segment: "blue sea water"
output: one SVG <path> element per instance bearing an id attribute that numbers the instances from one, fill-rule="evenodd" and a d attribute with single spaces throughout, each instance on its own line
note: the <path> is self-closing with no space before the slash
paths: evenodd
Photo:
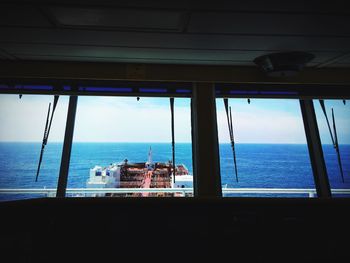
<path id="1" fill-rule="evenodd" d="M 220 163 L 222 183 L 228 187 L 241 188 L 249 187 L 264 188 L 315 188 L 306 144 L 237 144 L 236 148 L 239 183 L 235 179 L 232 152 L 229 144 L 220 144 Z M 0 143 L 0 188 L 55 188 L 57 184 L 62 150 L 62 143 L 47 143 L 38 182 L 35 182 L 35 178 L 41 143 L 26 143 L 12 142 L 10 143 Z M 126 158 L 131 162 L 142 162 L 147 160 L 149 148 L 151 146 L 154 161 L 166 162 L 171 159 L 171 144 L 163 143 L 73 143 L 68 182 L 68 188 L 78 188 L 85 187 L 89 174 L 89 169 L 96 165 L 107 166 L 108 164 L 122 161 Z M 332 145 L 324 145 L 323 147 L 331 188 L 350 188 L 350 145 L 340 145 L 345 177 L 345 184 L 341 180 L 337 157 Z M 176 143 L 176 163 L 184 163 L 192 174 L 192 149 L 190 143 Z M 40 197 L 40 195 L 16 195 L 0 194 L 0 200 Z"/>

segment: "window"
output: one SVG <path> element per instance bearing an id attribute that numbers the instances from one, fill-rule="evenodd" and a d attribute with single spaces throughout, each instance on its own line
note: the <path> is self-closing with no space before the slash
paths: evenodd
<path id="1" fill-rule="evenodd" d="M 217 99 L 217 111 L 220 158 L 221 179 L 223 186 L 223 196 L 230 196 L 292 197 L 308 197 L 316 194 L 303 124 L 298 100 L 286 99 L 250 99 L 229 99 L 228 104 L 232 112 L 232 123 L 235 147 L 237 174 L 238 182 L 236 179 L 236 175 L 232 148 L 230 142 L 230 135 L 227 117 L 223 99 Z"/>
<path id="2" fill-rule="evenodd" d="M 50 117 L 52 112 L 54 96 L 50 95 L 23 95 L 20 100 L 19 95 L 8 95 L 0 94 L 0 165 L 1 169 L 0 174 L 0 198 L 2 201 L 9 200 L 33 198 L 38 197 L 55 196 L 62 152 L 66 116 L 67 114 L 68 98 L 64 96 L 59 97 L 53 117 L 47 144 L 44 148 L 44 150 L 40 169 L 37 182 L 36 177 L 47 117 L 49 104 L 51 103 L 50 110 Z"/>
<path id="3" fill-rule="evenodd" d="M 314 106 L 321 140 L 329 181 L 331 187 L 332 195 L 335 197 L 350 197 L 350 117 L 350 105 L 342 100 L 326 100 L 324 101 L 314 100 Z M 334 114 L 334 122 L 332 115 L 332 110 Z M 324 112 L 321 105 L 324 105 Z M 336 128 L 334 131 L 334 124 Z"/>
<path id="4" fill-rule="evenodd" d="M 133 196 L 137 197 L 156 196 L 191 196 L 193 191 L 190 107 L 190 99 L 184 98 L 175 98 L 174 116 L 175 122 L 175 159 L 176 169 L 175 184 L 172 172 L 172 148 L 171 115 L 169 98 L 131 97 L 80 96 L 78 101 L 68 182 L 67 191 L 67 196 Z M 175 192 L 174 188 L 180 190 Z"/>
<path id="5" fill-rule="evenodd" d="M 193 192 L 190 97 L 192 89 L 173 87 L 142 88 L 134 84 L 124 88 L 71 87 L 61 86 L 59 92 L 80 93 L 76 115 L 71 158 L 68 177 L 67 196 L 133 196 L 137 197 L 158 196 L 192 196 Z M 299 103 L 298 99 L 284 99 L 260 98 L 246 99 L 230 98 L 227 102 L 227 111 L 222 98 L 216 100 L 219 142 L 221 178 L 224 196 L 281 197 L 315 197 L 316 193 Z M 0 95 L 0 162 L 2 170 L 0 174 L 0 200 L 7 200 L 51 196 L 55 196 L 61 159 L 68 105 L 68 96 L 60 96 L 50 127 L 54 100 L 59 96 L 49 95 Z M 334 196 L 349 196 L 350 124 L 349 105 L 341 100 L 326 100 L 324 110 L 315 99 L 314 104 L 330 182 Z M 217 90 L 217 95 L 224 96 L 253 94 L 273 96 L 298 96 L 298 92 L 290 91 L 282 92 L 244 91 L 223 90 Z M 30 86 L 20 85 L 20 89 L 46 92 L 55 91 L 53 86 Z M 172 115 L 175 119 L 174 132 L 175 152 L 175 178 L 173 172 L 172 127 Z M 0 86 L 5 91 L 18 91 L 18 86 Z M 172 99 L 165 96 L 175 96 L 174 116 L 170 113 Z M 333 126 L 332 109 L 334 113 L 337 135 Z M 42 145 L 45 145 L 40 163 Z M 38 167 L 40 167 L 37 182 L 36 177 Z M 130 97 L 139 94 L 146 97 Z M 325 111 L 328 117 L 329 129 L 325 115 Z M 233 137 L 234 149 L 230 142 Z M 194 131 L 200 133 L 206 131 Z"/>

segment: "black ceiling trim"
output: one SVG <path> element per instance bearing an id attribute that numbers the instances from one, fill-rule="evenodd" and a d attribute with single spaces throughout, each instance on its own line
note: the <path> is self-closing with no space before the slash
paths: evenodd
<path id="1" fill-rule="evenodd" d="M 216 93 L 217 97 L 256 98 L 262 97 L 263 98 L 327 98 L 350 99 L 350 85 L 324 84 L 279 84 L 273 83 L 269 84 L 249 83 L 218 83 L 215 85 L 216 89 Z"/>

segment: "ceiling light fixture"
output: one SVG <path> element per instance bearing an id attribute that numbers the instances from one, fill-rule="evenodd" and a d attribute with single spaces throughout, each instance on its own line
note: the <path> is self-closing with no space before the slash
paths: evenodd
<path id="1" fill-rule="evenodd" d="M 273 77 L 287 77 L 295 75 L 302 70 L 307 63 L 314 59 L 314 55 L 310 53 L 299 51 L 293 51 L 291 52 L 272 53 L 266 55 L 260 56 L 254 59 L 254 63 L 262 69 L 268 76 Z"/>

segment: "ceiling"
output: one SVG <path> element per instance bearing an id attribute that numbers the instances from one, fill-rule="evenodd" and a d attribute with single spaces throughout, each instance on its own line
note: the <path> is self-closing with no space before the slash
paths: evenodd
<path id="1" fill-rule="evenodd" d="M 325 4 L 321 1 L 260 1 L 256 0 L 226 1 L 214 1 L 210 4 L 206 4 L 201 1 L 107 1 L 103 0 L 67 1 L 48 0 L 44 1 L 26 0 L 13 0 L 0 2 L 0 59 L 7 60 L 90 61 L 140 63 L 195 64 L 206 65 L 231 65 L 254 66 L 253 60 L 258 56 L 269 53 L 287 51 L 306 51 L 314 54 L 316 58 L 307 65 L 311 67 L 350 67 L 350 9 L 346 9 L 346 1 L 329 1 Z"/>

